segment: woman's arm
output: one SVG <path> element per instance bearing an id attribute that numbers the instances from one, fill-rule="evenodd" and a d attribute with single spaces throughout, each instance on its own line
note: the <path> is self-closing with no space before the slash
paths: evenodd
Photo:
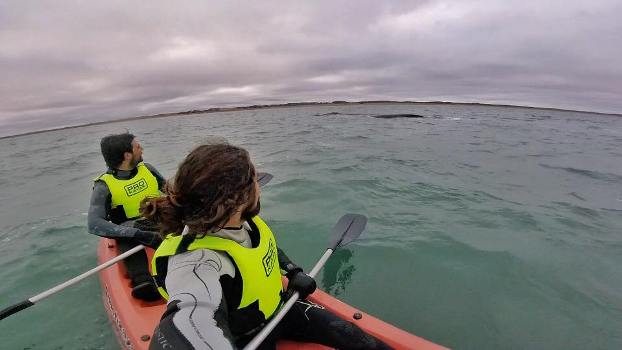
<path id="1" fill-rule="evenodd" d="M 226 301 L 220 281 L 220 277 L 225 274 L 234 277 L 235 271 L 232 263 L 226 255 L 206 249 L 201 249 L 174 256 L 169 259 L 168 271 L 165 283 L 170 297 L 169 303 L 169 311 L 173 314 L 170 320 L 182 337 L 196 349 L 233 349 L 233 340 L 229 330 Z M 160 328 L 164 326 L 164 318 Z"/>

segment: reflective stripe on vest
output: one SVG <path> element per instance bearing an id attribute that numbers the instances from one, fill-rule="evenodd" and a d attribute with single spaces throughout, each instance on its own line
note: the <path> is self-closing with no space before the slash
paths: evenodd
<path id="1" fill-rule="evenodd" d="M 157 179 L 142 162 L 137 165 L 137 172 L 135 176 L 130 179 L 124 180 L 115 178 L 112 174 L 105 173 L 94 180 L 104 180 L 111 194 L 111 208 L 115 208 L 122 204 L 127 219 L 132 219 L 140 216 L 139 210 L 141 201 L 147 197 L 159 197 L 160 193 L 158 187 Z"/>
<path id="2" fill-rule="evenodd" d="M 257 301 L 259 305 L 259 309 L 267 320 L 277 309 L 281 301 L 282 282 L 279 268 L 277 248 L 274 236 L 269 228 L 259 216 L 255 216 L 252 221 L 258 229 L 260 238 L 258 247 L 252 248 L 245 248 L 233 240 L 211 236 L 197 238 L 188 245 L 187 249 L 178 249 L 184 236 L 168 236 L 155 252 L 152 262 L 152 272 L 158 285 L 158 289 L 166 300 L 170 299 L 163 284 L 166 272 L 161 269 L 167 269 L 168 257 L 186 251 L 201 249 L 207 249 L 226 252 L 232 259 L 239 271 L 242 282 L 242 293 L 240 304 L 235 308 L 242 309 Z"/>

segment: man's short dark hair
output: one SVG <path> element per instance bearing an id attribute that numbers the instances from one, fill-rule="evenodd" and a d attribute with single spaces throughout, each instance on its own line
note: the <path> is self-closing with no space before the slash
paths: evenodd
<path id="1" fill-rule="evenodd" d="M 108 167 L 115 169 L 124 161 L 124 153 L 127 152 L 132 153 L 133 149 L 131 144 L 135 136 L 128 132 L 128 133 L 109 135 L 102 138 L 100 144 L 103 157 Z"/>

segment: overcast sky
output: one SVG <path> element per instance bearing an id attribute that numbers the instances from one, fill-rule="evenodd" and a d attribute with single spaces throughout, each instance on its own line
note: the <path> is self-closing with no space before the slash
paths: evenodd
<path id="1" fill-rule="evenodd" d="M 582 0 L 336 1 L 126 1 L 45 1 L 1 0 L 0 5 L 0 135 L 92 121 L 223 106 L 304 101 L 361 100 L 375 99 L 501 103 L 622 113 L 622 0 Z"/>

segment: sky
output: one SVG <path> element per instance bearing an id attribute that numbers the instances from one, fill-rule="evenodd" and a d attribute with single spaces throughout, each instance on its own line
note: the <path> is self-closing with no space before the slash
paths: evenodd
<path id="1" fill-rule="evenodd" d="M 496 103 L 622 113 L 622 0 L 566 0 L 354 1 L 180 1 L 38 1 L 3 0 L 0 5 L 0 136 L 69 125 L 154 114 L 218 107 L 309 101 L 409 100 Z"/>

